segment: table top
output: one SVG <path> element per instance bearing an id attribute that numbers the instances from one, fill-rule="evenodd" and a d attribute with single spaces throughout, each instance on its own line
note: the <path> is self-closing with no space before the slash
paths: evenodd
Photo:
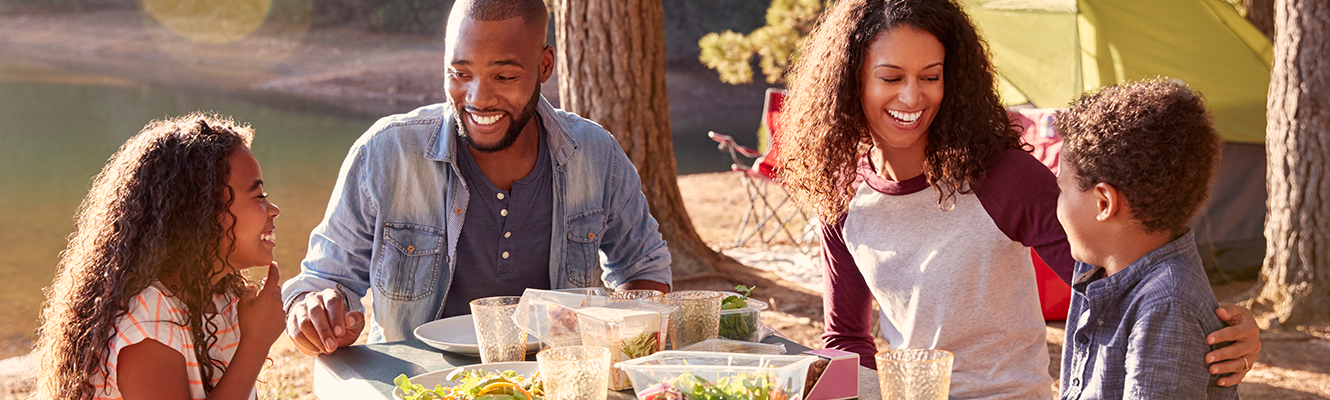
<path id="1" fill-rule="evenodd" d="M 393 379 L 402 374 L 413 376 L 443 369 L 481 363 L 479 358 L 437 350 L 416 339 L 397 342 L 349 346 L 330 354 L 318 356 L 315 360 L 314 375 L 314 394 L 321 399 L 337 399 L 346 398 L 384 400 L 392 399 Z M 860 366 L 858 383 L 860 398 L 867 399 L 881 398 L 876 372 Z M 780 337 L 772 336 L 762 342 L 783 344 L 789 354 L 798 354 L 810 348 Z M 632 390 L 609 392 L 608 400 L 636 399 Z"/>

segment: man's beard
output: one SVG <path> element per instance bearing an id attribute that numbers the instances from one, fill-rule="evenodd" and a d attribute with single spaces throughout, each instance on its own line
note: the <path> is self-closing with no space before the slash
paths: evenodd
<path id="1" fill-rule="evenodd" d="M 471 148 L 483 153 L 492 153 L 504 150 L 513 145 L 526 125 L 535 115 L 540 96 L 540 86 L 537 86 L 530 100 L 524 107 L 520 115 L 512 120 L 503 137 L 496 144 L 489 146 L 482 145 L 472 140 L 463 119 L 467 118 L 462 107 L 454 104 L 458 129 L 458 136 Z M 492 110 L 479 110 L 483 112 Z"/>

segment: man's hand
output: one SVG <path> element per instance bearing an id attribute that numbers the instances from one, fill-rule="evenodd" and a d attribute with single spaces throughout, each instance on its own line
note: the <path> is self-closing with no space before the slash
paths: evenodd
<path id="1" fill-rule="evenodd" d="M 1214 313 L 1228 326 L 1206 336 L 1207 343 L 1212 345 L 1232 341 L 1230 345 L 1207 354 L 1205 360 L 1210 366 L 1208 371 L 1212 374 L 1232 373 L 1232 375 L 1221 378 L 1216 382 L 1220 386 L 1232 386 L 1241 382 L 1253 364 L 1257 361 L 1261 347 L 1259 336 L 1260 331 L 1250 310 L 1237 305 L 1224 303 Z"/>
<path id="2" fill-rule="evenodd" d="M 665 293 L 669 293 L 670 289 L 669 285 L 655 281 L 645 280 L 634 280 L 626 283 L 619 288 L 621 290 L 656 290 Z"/>
<path id="3" fill-rule="evenodd" d="M 326 289 L 319 292 L 306 293 L 303 299 L 297 301 L 291 306 L 286 321 L 286 333 L 298 350 L 307 355 L 314 355 L 331 353 L 338 348 L 352 344 L 359 336 L 365 325 L 364 313 L 358 311 L 348 312 L 346 300 L 336 289 Z"/>

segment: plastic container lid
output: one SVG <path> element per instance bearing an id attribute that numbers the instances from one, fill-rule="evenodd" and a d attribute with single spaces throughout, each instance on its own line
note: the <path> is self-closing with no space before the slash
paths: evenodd
<path id="1" fill-rule="evenodd" d="M 768 303 L 749 297 L 746 301 L 748 305 L 746 308 L 722 310 L 720 314 L 731 314 L 755 310 L 760 312 L 768 309 L 769 307 Z M 732 292 L 726 292 L 722 291 L 723 296 L 722 299 L 727 298 L 732 295 L 743 297 L 740 294 Z"/>
<path id="2" fill-rule="evenodd" d="M 774 391 L 783 392 L 787 397 L 771 396 L 775 398 L 802 398 L 808 367 L 819 357 L 803 355 L 770 355 L 677 351 L 662 351 L 646 357 L 620 362 L 615 365 L 627 372 L 639 397 L 675 390 L 682 390 L 683 385 L 703 381 L 711 385 L 717 385 L 724 379 L 753 379 L 759 376 Z"/>
<path id="3" fill-rule="evenodd" d="M 775 344 L 771 344 L 736 340 L 722 339 L 710 339 L 679 349 L 679 351 L 704 352 L 729 353 L 760 354 L 781 355 L 785 354 L 786 350 L 785 346 L 779 343 Z"/>

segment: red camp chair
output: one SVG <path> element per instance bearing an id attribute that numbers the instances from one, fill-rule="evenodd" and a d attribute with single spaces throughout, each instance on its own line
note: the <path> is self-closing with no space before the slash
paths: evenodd
<path id="1" fill-rule="evenodd" d="M 771 88 L 767 90 L 765 98 L 762 125 L 769 144 L 765 154 L 757 150 L 737 144 L 731 136 L 709 131 L 708 136 L 717 142 L 721 151 L 729 153 L 733 162 L 732 170 L 742 172 L 740 179 L 748 194 L 749 204 L 743 215 L 733 247 L 744 246 L 749 240 L 756 238 L 761 242 L 768 245 L 782 233 L 805 252 L 810 251 L 817 231 L 817 223 L 799 208 L 788 206 L 790 196 L 779 183 L 780 159 L 779 154 L 781 132 L 779 118 L 785 97 L 785 90 Z M 806 228 L 797 235 L 790 230 L 790 224 L 797 217 L 806 222 Z M 779 201 L 770 200 L 768 194 L 779 194 Z M 752 159 L 752 165 L 745 164 L 744 159 Z"/>
<path id="2" fill-rule="evenodd" d="M 1056 109 L 1024 109 L 1009 111 L 1010 118 L 1022 127 L 1022 140 L 1033 146 L 1033 155 L 1047 166 L 1056 174 L 1058 170 L 1058 159 L 1062 145 L 1062 140 L 1053 128 L 1052 121 Z M 1066 319 L 1071 299 L 1070 287 L 1031 249 L 1031 255 L 1035 266 L 1042 311 L 1045 321 L 1061 321 Z"/>

